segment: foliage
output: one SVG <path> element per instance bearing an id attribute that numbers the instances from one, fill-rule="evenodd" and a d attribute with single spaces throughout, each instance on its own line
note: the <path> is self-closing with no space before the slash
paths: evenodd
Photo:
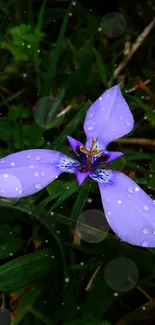
<path id="1" fill-rule="evenodd" d="M 101 1 L 101 3 L 90 1 L 83 2 L 32 0 L 28 2 L 20 1 L 2 0 L 0 11 L 1 24 L 0 35 L 1 61 L 0 88 L 0 157 L 16 151 L 33 148 L 46 148 L 59 150 L 67 154 L 71 153 L 65 135 L 71 135 L 83 142 L 83 120 L 88 107 L 109 86 L 119 82 L 123 82 L 123 93 L 128 102 L 135 119 L 135 128 L 124 142 L 120 140 L 111 144 L 110 149 L 124 152 L 125 156 L 112 163 L 111 167 L 129 175 L 151 196 L 155 199 L 155 163 L 154 142 L 155 110 L 154 73 L 155 68 L 153 58 L 155 50 L 154 40 L 155 28 L 151 31 L 116 79 L 112 77 L 116 68 L 124 59 L 124 49 L 131 45 L 154 17 L 154 1 L 116 1 L 116 4 Z M 76 229 L 77 220 L 85 210 L 94 209 L 103 210 L 97 185 L 87 180 L 80 189 L 71 174 L 64 174 L 44 190 L 33 196 L 17 200 L 0 199 L 0 276 L 1 306 L 10 310 L 13 320 L 12 325 L 41 325 L 45 324 L 56 325 L 115 325 L 146 324 L 146 318 L 152 324 L 154 307 L 148 302 L 146 311 L 141 308 L 148 300 L 148 295 L 154 298 L 155 270 L 155 250 L 135 247 L 120 241 L 111 231 L 103 240 L 95 244 L 81 240 Z M 131 259 L 136 265 L 139 271 L 139 277 L 132 289 L 117 294 L 116 290 L 109 287 L 105 279 L 105 269 L 109 262 L 122 256 Z M 126 19 L 126 28 L 122 34 L 114 38 L 107 37 L 103 28 L 103 18 L 106 13 L 119 11 Z M 54 107 L 50 105 L 44 108 L 52 119 L 43 127 L 46 120 L 38 106 L 39 101 L 47 97 L 57 100 L 62 104 Z M 132 139 L 140 138 L 141 142 Z M 129 91 L 135 86 L 135 90 Z"/>

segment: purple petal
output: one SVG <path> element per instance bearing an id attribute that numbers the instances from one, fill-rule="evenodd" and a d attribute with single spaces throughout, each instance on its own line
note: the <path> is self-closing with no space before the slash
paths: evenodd
<path id="1" fill-rule="evenodd" d="M 93 165 L 94 167 L 99 165 L 100 164 L 106 164 L 110 162 L 119 158 L 124 155 L 123 153 L 119 152 L 105 151 L 103 151 L 97 155 L 92 157 Z"/>
<path id="2" fill-rule="evenodd" d="M 77 154 L 78 154 L 77 149 L 77 147 L 82 146 L 83 146 L 83 144 L 77 140 L 73 138 L 70 136 L 66 136 L 68 141 L 69 141 L 69 143 L 73 151 Z"/>
<path id="3" fill-rule="evenodd" d="M 109 156 L 105 163 L 108 163 L 119 158 L 125 154 L 121 152 L 116 152 L 108 151 L 105 153 Z"/>
<path id="4" fill-rule="evenodd" d="M 155 201 L 152 200 L 136 183 L 123 173 L 115 171 L 112 171 L 113 175 L 113 184 L 99 183 L 100 192 L 105 213 L 107 220 L 110 226 L 120 239 L 136 246 L 149 247 L 155 247 Z"/>
<path id="5" fill-rule="evenodd" d="M 86 172 L 82 172 L 78 171 L 76 173 L 77 181 L 79 185 L 80 186 L 90 174 L 90 171 Z"/>
<path id="6" fill-rule="evenodd" d="M 76 170 L 75 165 L 79 167 L 79 163 L 72 159 L 56 151 L 51 150 L 39 149 L 32 150 L 25 150 L 17 153 L 11 154 L 1 159 L 0 160 L 0 196 L 7 198 L 18 198 L 28 196 L 33 194 L 39 191 L 45 187 L 51 182 L 55 179 L 63 172 L 69 172 L 73 173 L 77 171 Z"/>
<path id="7" fill-rule="evenodd" d="M 87 113 L 84 124 L 84 130 L 86 134 L 87 138 L 86 147 L 89 148 L 92 137 L 98 139 L 102 145 L 103 151 L 109 143 L 114 140 L 123 136 L 131 131 L 134 125 L 134 121 L 132 115 L 128 106 L 126 102 L 121 93 L 120 85 L 116 85 L 106 91 L 92 104 Z"/>

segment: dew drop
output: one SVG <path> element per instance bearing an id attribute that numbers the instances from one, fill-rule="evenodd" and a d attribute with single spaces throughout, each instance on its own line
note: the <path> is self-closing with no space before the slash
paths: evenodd
<path id="1" fill-rule="evenodd" d="M 118 119 L 123 120 L 123 117 L 121 116 L 118 117 L 120 118 Z"/>
<path id="2" fill-rule="evenodd" d="M 37 160 L 41 160 L 41 158 L 42 157 L 38 156 L 34 159 Z"/>
<path id="3" fill-rule="evenodd" d="M 147 228 L 143 228 L 143 232 L 144 234 L 148 234 L 148 229 Z"/>
<path id="4" fill-rule="evenodd" d="M 121 204 L 123 202 L 120 200 L 118 200 L 118 204 Z"/>
<path id="5" fill-rule="evenodd" d="M 130 122 L 128 122 L 124 123 L 128 126 L 130 126 Z"/>
<path id="6" fill-rule="evenodd" d="M 148 247 L 148 242 L 147 241 L 143 241 L 142 244 L 143 247 Z"/>
<path id="7" fill-rule="evenodd" d="M 146 205 L 144 205 L 143 208 L 144 211 L 149 211 L 149 207 Z"/>
<path id="8" fill-rule="evenodd" d="M 37 189 L 41 189 L 42 188 L 41 184 L 35 184 L 35 188 Z"/>
<path id="9" fill-rule="evenodd" d="M 45 176 L 45 172 L 41 172 L 41 176 Z"/>
<path id="10" fill-rule="evenodd" d="M 1 160 L 0 163 L 2 164 L 6 162 L 5 160 Z"/>
<path id="11" fill-rule="evenodd" d="M 94 130 L 94 126 L 89 126 L 88 129 L 88 131 L 93 131 Z"/>
<path id="12" fill-rule="evenodd" d="M 127 191 L 132 194 L 135 193 L 133 192 L 135 191 L 130 188 L 128 188 Z"/>
<path id="13" fill-rule="evenodd" d="M 95 114 L 91 113 L 90 112 L 89 118 L 93 118 L 93 115 Z"/>
<path id="14" fill-rule="evenodd" d="M 139 190 L 138 186 L 137 188 L 136 186 L 135 191 L 138 192 Z"/>
<path id="15" fill-rule="evenodd" d="M 34 173 L 35 176 L 38 177 L 39 176 L 39 172 Z"/>
<path id="16" fill-rule="evenodd" d="M 32 169 L 34 168 L 34 165 L 31 165 L 29 166 L 31 170 Z"/>

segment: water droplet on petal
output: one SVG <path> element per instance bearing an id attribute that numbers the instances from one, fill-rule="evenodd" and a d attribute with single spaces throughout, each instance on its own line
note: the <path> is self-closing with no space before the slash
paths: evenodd
<path id="1" fill-rule="evenodd" d="M 118 117 L 120 118 L 118 119 L 123 120 L 123 117 L 121 116 Z"/>
<path id="2" fill-rule="evenodd" d="M 144 205 L 143 208 L 144 211 L 148 211 L 149 209 L 150 208 L 146 205 Z"/>
<path id="3" fill-rule="evenodd" d="M 147 241 L 143 241 L 142 244 L 143 247 L 148 247 L 148 242 Z"/>
<path id="4" fill-rule="evenodd" d="M 93 118 L 93 115 L 95 114 L 91 113 L 90 112 L 89 118 Z"/>
<path id="5" fill-rule="evenodd" d="M 41 160 L 41 158 L 42 157 L 38 156 L 34 159 L 37 160 Z"/>
<path id="6" fill-rule="evenodd" d="M 128 122 L 124 123 L 128 126 L 130 126 L 130 122 Z"/>
<path id="7" fill-rule="evenodd" d="M 34 165 L 31 165 L 29 166 L 31 170 L 32 169 L 34 168 Z"/>
<path id="8" fill-rule="evenodd" d="M 41 189 L 42 188 L 41 184 L 35 184 L 35 188 L 37 189 Z"/>
<path id="9" fill-rule="evenodd" d="M 121 204 L 123 202 L 120 200 L 118 200 L 118 204 Z"/>
<path id="10" fill-rule="evenodd" d="M 6 162 L 5 160 L 1 160 L 0 163 L 2 164 Z"/>
<path id="11" fill-rule="evenodd" d="M 39 176 L 39 172 L 34 173 L 35 176 L 38 177 Z"/>
<path id="12" fill-rule="evenodd" d="M 134 190 L 130 188 L 128 188 L 127 191 L 132 194 L 134 193 Z"/>
<path id="13" fill-rule="evenodd" d="M 41 172 L 41 176 L 45 176 L 45 172 Z"/>
<path id="14" fill-rule="evenodd" d="M 89 126 L 88 129 L 88 131 L 93 131 L 94 130 L 94 126 Z"/>
<path id="15" fill-rule="evenodd" d="M 143 228 L 143 232 L 144 234 L 148 234 L 148 229 L 147 228 Z"/>
<path id="16" fill-rule="evenodd" d="M 137 188 L 136 186 L 135 191 L 138 192 L 139 190 L 138 186 Z"/>
<path id="17" fill-rule="evenodd" d="M 8 178 L 10 176 L 8 174 L 4 174 L 4 178 Z"/>

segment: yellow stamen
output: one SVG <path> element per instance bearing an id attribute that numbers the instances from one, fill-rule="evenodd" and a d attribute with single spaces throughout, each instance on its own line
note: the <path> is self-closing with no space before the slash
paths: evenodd
<path id="1" fill-rule="evenodd" d="M 82 144 L 81 146 L 80 144 L 79 149 L 82 150 L 83 148 Z"/>
<path id="2" fill-rule="evenodd" d="M 97 142 L 97 138 L 93 138 L 93 143 L 96 143 Z"/>

